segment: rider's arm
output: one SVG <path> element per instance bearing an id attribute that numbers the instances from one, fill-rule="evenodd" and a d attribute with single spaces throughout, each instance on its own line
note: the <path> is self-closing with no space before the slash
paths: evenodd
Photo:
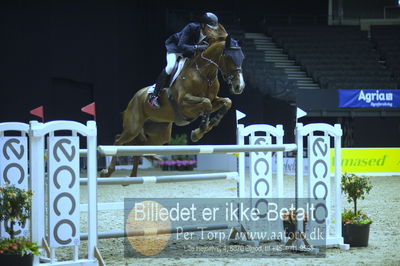
<path id="1" fill-rule="evenodd" d="M 189 24 L 182 30 L 181 35 L 179 41 L 177 45 L 178 49 L 184 54 L 192 54 L 197 50 L 203 49 L 204 50 L 207 46 L 203 45 L 199 45 L 193 44 L 193 39 L 198 38 L 198 34 L 194 24 L 190 23 L 192 24 Z"/>

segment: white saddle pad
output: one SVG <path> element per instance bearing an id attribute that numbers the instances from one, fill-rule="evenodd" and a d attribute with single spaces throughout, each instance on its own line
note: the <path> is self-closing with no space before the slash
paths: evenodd
<path id="1" fill-rule="evenodd" d="M 171 87 L 174 82 L 179 75 L 182 70 L 185 63 L 187 59 L 188 58 L 185 57 L 181 58 L 181 59 L 178 64 L 177 69 L 174 74 L 170 82 L 169 87 Z"/>
<path id="2" fill-rule="evenodd" d="M 157 84 L 154 84 L 150 86 L 149 87 L 147 91 L 147 93 L 153 93 L 155 89 L 156 85 Z"/>
<path id="3" fill-rule="evenodd" d="M 185 63 L 187 59 L 188 58 L 184 57 L 179 60 L 178 64 L 171 80 L 170 79 L 169 87 L 171 87 L 174 82 L 179 75 L 182 70 Z M 157 84 L 154 84 L 148 87 L 147 93 L 153 93 L 155 89 L 156 85 Z"/>

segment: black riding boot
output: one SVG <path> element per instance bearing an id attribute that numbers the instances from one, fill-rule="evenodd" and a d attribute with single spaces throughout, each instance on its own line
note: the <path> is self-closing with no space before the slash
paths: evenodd
<path id="1" fill-rule="evenodd" d="M 154 90 L 151 94 L 150 92 L 149 95 L 148 101 L 151 107 L 158 109 L 160 106 L 158 99 L 160 95 L 162 90 L 165 86 L 169 77 L 169 76 L 164 69 L 160 74 L 157 79 L 156 81 L 156 85 Z"/>

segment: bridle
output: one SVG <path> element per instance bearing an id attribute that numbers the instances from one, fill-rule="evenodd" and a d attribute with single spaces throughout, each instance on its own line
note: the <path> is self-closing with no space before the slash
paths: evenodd
<path id="1" fill-rule="evenodd" d="M 236 67 L 236 68 L 227 74 L 225 74 L 221 71 L 223 79 L 225 79 L 223 80 L 229 84 L 232 84 L 232 81 L 235 76 L 235 75 L 243 73 L 242 72 L 242 68 L 240 67 Z"/>
<path id="2" fill-rule="evenodd" d="M 224 73 L 221 68 L 220 65 L 220 61 L 222 57 L 222 56 L 226 54 L 223 52 L 220 56 L 218 60 L 218 62 L 216 62 L 211 59 L 204 56 L 204 50 L 200 55 L 200 57 L 204 60 L 208 62 L 208 64 L 204 66 L 212 65 L 211 64 L 216 66 L 216 70 L 214 78 L 211 80 L 207 77 L 201 72 L 197 62 L 195 63 L 196 69 L 200 74 L 203 78 L 207 80 L 209 86 L 210 86 L 214 83 L 217 78 L 218 74 L 218 70 L 220 70 L 222 74 L 223 80 L 230 85 L 232 82 L 235 75 L 242 73 L 242 68 L 239 66 L 234 69 L 230 72 L 228 73 Z"/>
<path id="3" fill-rule="evenodd" d="M 204 50 L 200 55 L 200 57 L 208 62 L 208 64 L 204 66 L 212 65 L 210 64 L 212 64 L 216 66 L 216 68 L 215 75 L 213 79 L 210 79 L 202 73 L 198 65 L 197 60 L 195 63 L 196 70 L 198 71 L 201 77 L 207 81 L 209 87 L 211 87 L 217 78 L 218 74 L 218 70 L 220 69 L 219 65 L 222 54 L 221 55 L 218 60 L 218 63 L 214 62 L 212 59 L 204 57 L 203 52 L 204 54 Z"/>

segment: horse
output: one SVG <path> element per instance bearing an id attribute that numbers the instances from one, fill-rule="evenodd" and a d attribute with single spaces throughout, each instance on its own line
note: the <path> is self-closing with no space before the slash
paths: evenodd
<path id="1" fill-rule="evenodd" d="M 123 131 L 116 136 L 114 145 L 162 145 L 170 141 L 173 123 L 179 126 L 184 126 L 201 117 L 200 126 L 191 132 L 191 141 L 196 142 L 202 138 L 206 133 L 219 124 L 223 117 L 231 107 L 232 101 L 228 98 L 223 98 L 218 96 L 220 85 L 218 78 L 218 71 L 220 71 L 232 94 L 242 94 L 245 84 L 242 73 L 242 64 L 244 57 L 242 50 L 237 41 L 228 35 L 225 40 L 212 43 L 208 48 L 187 61 L 182 71 L 173 83 L 167 90 L 163 90 L 159 98 L 161 107 L 155 110 L 149 106 L 147 99 L 150 86 L 141 89 L 137 91 L 122 114 L 123 126 Z M 101 171 L 101 176 L 108 177 L 115 171 L 116 157 L 114 155 L 109 166 Z M 137 166 L 140 157 L 135 156 L 131 176 L 137 176 Z M 211 112 L 215 114 L 211 118 Z"/>

